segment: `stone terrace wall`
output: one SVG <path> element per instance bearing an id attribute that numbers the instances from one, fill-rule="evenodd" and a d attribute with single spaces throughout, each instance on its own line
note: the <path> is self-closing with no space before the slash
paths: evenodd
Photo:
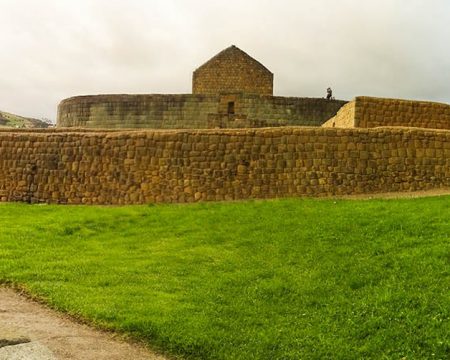
<path id="1" fill-rule="evenodd" d="M 253 198 L 269 198 L 308 195 L 316 196 L 414 190 L 450 187 L 450 131 L 439 130 L 387 128 L 365 129 L 307 128 L 288 127 L 284 128 L 231 130 L 202 130 L 103 132 L 24 131 L 0 132 L 0 201 L 46 202 L 80 204 L 133 204 L 157 202 L 188 202 L 210 200 L 231 200 Z"/>
<path id="2" fill-rule="evenodd" d="M 335 114 L 347 102 L 338 100 L 332 101 L 314 98 L 291 98 L 249 95 L 241 93 L 213 95 L 114 95 L 80 96 L 63 100 L 58 107 L 58 127 L 117 128 L 190 129 L 213 128 L 217 127 L 217 122 L 210 122 L 208 117 L 212 114 L 226 114 L 228 102 L 235 102 L 235 113 L 249 120 L 248 127 L 255 123 L 259 126 L 312 125 L 319 126 Z M 232 123 L 222 127 L 232 127 Z"/>
<path id="3" fill-rule="evenodd" d="M 391 99 L 367 97 L 357 97 L 355 100 L 349 103 L 339 111 L 336 117 L 323 125 L 326 127 L 353 127 L 370 128 L 384 126 L 397 126 L 442 129 L 450 129 L 450 105 L 441 103 L 395 99 Z"/>
<path id="4" fill-rule="evenodd" d="M 450 105 L 441 103 L 393 99 L 388 99 L 368 97 L 356 97 L 356 104 L 355 114 L 356 122 L 356 126 L 360 127 L 397 126 L 415 127 L 441 129 L 450 129 Z"/>

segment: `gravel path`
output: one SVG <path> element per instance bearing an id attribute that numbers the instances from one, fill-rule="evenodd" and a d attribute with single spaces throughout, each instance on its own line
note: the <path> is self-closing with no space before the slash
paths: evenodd
<path id="1" fill-rule="evenodd" d="M 141 345 L 128 343 L 115 337 L 111 334 L 99 331 L 73 321 L 64 316 L 20 295 L 8 288 L 0 288 L 0 360 L 53 360 L 57 359 L 66 360 L 120 360 L 124 359 L 141 360 L 167 360 L 167 358 L 153 353 Z"/>

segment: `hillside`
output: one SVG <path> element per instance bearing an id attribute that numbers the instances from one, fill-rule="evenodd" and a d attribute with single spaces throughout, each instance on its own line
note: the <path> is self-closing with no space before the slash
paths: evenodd
<path id="1" fill-rule="evenodd" d="M 48 128 L 50 124 L 44 121 L 32 118 L 23 117 L 18 115 L 13 114 L 1 111 L 0 112 L 0 128 L 10 127 L 13 128 Z"/>

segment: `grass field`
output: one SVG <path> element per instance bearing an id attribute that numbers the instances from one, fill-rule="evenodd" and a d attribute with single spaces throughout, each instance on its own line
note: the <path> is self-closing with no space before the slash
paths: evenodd
<path id="1" fill-rule="evenodd" d="M 450 359 L 450 196 L 427 199 L 350 201 L 296 199 L 234 203 L 120 207 L 47 206 L 7 204 L 0 205 L 0 281 L 21 285 L 56 308 L 105 328 L 127 333 L 169 353 L 191 359 Z"/>

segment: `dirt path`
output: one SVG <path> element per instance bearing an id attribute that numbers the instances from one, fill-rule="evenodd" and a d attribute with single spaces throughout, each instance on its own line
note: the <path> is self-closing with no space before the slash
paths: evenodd
<path id="1" fill-rule="evenodd" d="M 443 196 L 450 195 L 450 188 L 444 188 L 440 189 L 436 189 L 418 191 L 404 192 L 394 192 L 384 193 L 364 194 L 346 195 L 338 196 L 334 196 L 330 198 L 343 199 L 368 200 L 373 199 L 392 199 L 411 198 L 415 198 L 437 196 Z"/>
<path id="2" fill-rule="evenodd" d="M 0 288 L 0 360 L 53 360 L 57 359 L 66 360 L 121 360 L 125 359 L 140 360 L 146 359 L 155 360 L 168 360 L 164 357 L 153 353 L 139 344 L 132 344 L 115 338 L 110 334 L 95 330 L 89 327 L 70 320 L 66 317 L 18 294 L 9 288 Z"/>

